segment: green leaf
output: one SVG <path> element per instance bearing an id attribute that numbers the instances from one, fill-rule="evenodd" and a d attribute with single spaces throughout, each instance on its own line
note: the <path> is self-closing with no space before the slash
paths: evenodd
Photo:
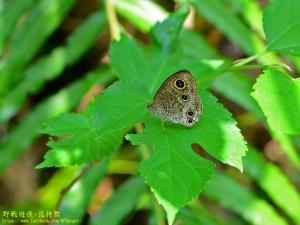
<path id="1" fill-rule="evenodd" d="M 144 1 L 136 0 L 116 0 L 115 2 L 114 0 L 114 5 L 118 14 L 119 14 L 124 17 L 129 21 L 137 28 L 143 32 L 148 32 L 155 23 L 164 19 L 167 17 L 168 13 L 166 10 L 157 3 L 150 0 L 142 0 Z"/>
<path id="2" fill-rule="evenodd" d="M 177 40 L 177 47 L 181 48 L 184 56 L 190 59 L 192 58 L 200 60 L 201 59 L 209 59 L 224 58 L 222 57 L 217 55 L 217 50 L 212 46 L 208 44 L 206 39 L 198 33 L 192 30 L 184 29 L 183 29 L 180 34 Z"/>
<path id="3" fill-rule="evenodd" d="M 101 32 L 105 31 L 106 21 L 106 16 L 104 12 L 102 11 L 97 11 L 89 16 L 86 20 L 82 22 L 80 26 L 67 38 L 66 45 L 66 60 L 68 65 L 71 65 L 77 62 L 83 55 L 83 54 L 87 52 L 96 41 L 99 37 Z"/>
<path id="4" fill-rule="evenodd" d="M 3 59 L 0 64 L 0 94 L 5 94 L 9 89 L 10 85 L 18 79 L 24 66 L 34 57 L 47 39 L 56 29 L 75 2 L 75 0 L 67 0 L 63 1 L 57 0 L 40 0 L 31 12 L 26 21 L 15 34 L 9 46 L 10 51 L 7 57 Z"/>
<path id="5" fill-rule="evenodd" d="M 88 17 L 66 40 L 67 44 L 53 49 L 50 54 L 37 60 L 34 64 L 26 69 L 22 74 L 23 79 L 8 93 L 0 107 L 0 123 L 2 123 L 14 116 L 25 101 L 28 94 L 32 94 L 36 93 L 44 86 L 45 82 L 57 78 L 67 66 L 73 65 L 90 47 L 98 37 L 100 32 L 104 29 L 106 20 L 103 12 L 97 12 Z"/>
<path id="6" fill-rule="evenodd" d="M 260 36 L 256 34 L 250 29 L 236 16 L 234 14 L 225 4 L 223 0 L 200 0 L 202 1 L 194 0 L 184 0 L 192 3 L 196 10 L 199 14 L 204 16 L 207 20 L 213 24 L 221 31 L 235 44 L 245 52 L 250 55 L 258 54 L 259 53 L 264 52 L 266 47 Z M 265 54 L 258 58 L 258 61 L 262 63 L 277 63 L 281 60 L 274 54 L 269 53 Z"/>
<path id="7" fill-rule="evenodd" d="M 217 216 L 218 215 L 214 215 L 213 212 L 209 212 L 208 209 L 195 210 L 192 210 L 187 207 L 180 210 L 180 211 L 176 217 L 176 219 L 178 222 L 179 220 L 181 225 L 198 225 L 202 224 L 209 225 L 224 225 L 229 224 L 228 221 L 225 222 L 223 217 L 222 223 L 220 219 L 218 221 Z M 232 225 L 236 225 L 234 222 L 233 224 L 231 220 L 230 223 Z M 202 206 L 202 208 L 205 208 L 207 206 Z"/>
<path id="8" fill-rule="evenodd" d="M 101 135 L 123 129 L 144 121 L 148 114 L 148 109 L 147 111 L 146 105 L 151 99 L 149 94 L 144 86 L 136 82 L 124 81 L 119 81 L 110 86 L 100 97 L 96 99 L 95 103 L 95 107 L 93 115 L 93 129 L 97 131 Z"/>
<path id="9" fill-rule="evenodd" d="M 199 123 L 190 129 L 181 126 L 163 122 L 159 119 L 155 117 L 149 119 L 146 123 L 146 129 L 142 134 L 134 135 L 128 135 L 128 139 L 134 144 L 147 144 L 156 148 L 151 158 L 141 164 L 141 173 L 149 184 L 158 199 L 167 211 L 169 223 L 171 224 L 175 215 L 181 207 L 193 198 L 197 196 L 207 182 L 213 175 L 213 164 L 196 155 L 191 148 L 191 143 L 198 143 L 211 155 L 222 162 L 227 163 L 242 170 L 242 162 L 241 157 L 245 155 L 246 147 L 241 134 L 230 114 L 219 104 L 213 96 L 206 91 L 200 91 L 200 95 L 202 99 L 204 111 Z"/>
<path id="10" fill-rule="evenodd" d="M 143 180 L 139 177 L 133 177 L 127 181 L 119 188 L 117 190 L 108 202 L 97 212 L 93 215 L 89 223 L 91 225 L 99 225 L 97 224 L 106 225 L 119 225 L 133 209 L 139 199 L 146 190 L 146 186 Z"/>
<path id="11" fill-rule="evenodd" d="M 3 171 L 10 163 L 27 150 L 35 139 L 41 135 L 41 131 L 43 128 L 43 124 L 50 118 L 59 114 L 60 113 L 72 110 L 80 101 L 82 97 L 94 84 L 111 82 L 113 76 L 110 70 L 104 69 L 99 69 L 89 73 L 83 78 L 63 89 L 56 94 L 50 97 L 35 107 L 32 111 L 22 118 L 22 119 L 14 128 L 10 129 L 8 133 L 0 142 L 0 171 Z"/>
<path id="12" fill-rule="evenodd" d="M 245 143 L 234 119 L 232 119 L 231 114 L 220 105 L 213 96 L 206 91 L 199 91 L 204 107 L 204 113 L 199 123 L 191 129 L 181 126 L 168 123 L 162 124 L 161 120 L 150 115 L 145 106 L 151 101 L 156 91 L 167 77 L 172 73 L 180 69 L 186 69 L 191 70 L 197 80 L 213 71 L 212 65 L 208 62 L 183 58 L 180 49 L 167 54 L 162 50 L 153 47 L 150 55 L 146 55 L 135 42 L 124 36 L 121 40 L 112 44 L 110 55 L 113 65 L 121 80 L 108 88 L 103 95 L 96 99 L 93 117 L 93 127 L 99 135 L 122 129 L 146 121 L 146 127 L 145 132 L 137 136 L 131 135 L 127 136 L 134 144 L 141 143 L 155 146 L 155 151 L 152 157 L 141 165 L 141 173 L 146 179 L 158 199 L 167 210 L 169 224 L 173 221 L 175 215 L 179 209 L 194 197 L 196 197 L 213 174 L 213 163 L 209 162 L 192 152 L 191 143 L 198 143 L 212 156 L 221 161 L 242 169 L 242 157 L 246 151 Z"/>
<path id="13" fill-rule="evenodd" d="M 77 115 L 73 113 L 63 114 L 48 121 L 45 132 L 53 136 L 71 135 L 69 137 L 56 141 L 52 141 L 48 142 L 48 146 L 53 150 L 48 151 L 44 157 L 45 160 L 36 167 L 41 168 L 53 166 L 64 167 L 76 164 L 82 164 L 82 163 L 100 159 L 109 154 L 118 148 L 122 141 L 123 133 L 119 130 L 97 136 L 92 128 L 91 117 L 93 111 L 91 107 Z"/>
<path id="14" fill-rule="evenodd" d="M 120 41 L 113 41 L 110 47 L 110 51 L 109 53 L 111 62 L 116 71 L 119 78 L 123 80 L 139 81 L 143 76 L 143 79 L 147 79 L 152 80 L 153 78 L 153 74 L 148 61 L 145 57 L 143 52 L 138 46 L 136 42 L 125 35 L 122 35 Z M 130 57 L 130 63 L 123 63 L 129 61 L 127 57 Z"/>
<path id="15" fill-rule="evenodd" d="M 253 85 L 253 81 L 245 74 L 240 73 L 242 72 L 237 72 L 233 73 L 227 73 L 214 79 L 213 83 L 213 87 L 216 91 L 237 104 L 243 107 L 249 111 L 255 114 L 255 115 L 258 119 L 263 120 L 264 116 L 257 103 L 250 95 L 252 91 Z"/>
<path id="16" fill-rule="evenodd" d="M 269 203 L 264 200 L 259 198 L 252 193 L 249 189 L 240 185 L 229 177 L 221 174 L 216 174 L 214 178 L 210 181 L 204 191 L 204 195 L 208 198 L 212 200 L 216 201 L 224 207 L 240 215 L 247 221 L 252 224 L 257 225 L 261 225 L 270 224 L 270 221 L 272 221 L 272 225 L 286 225 L 288 224 L 274 209 Z"/>
<path id="17" fill-rule="evenodd" d="M 45 132 L 53 136 L 71 135 L 58 141 L 51 141 L 47 144 L 52 148 L 45 156 L 45 161 L 40 164 L 38 168 L 53 166 L 67 166 L 91 161 L 96 159 L 100 159 L 116 150 L 120 144 L 122 140 L 124 129 L 137 123 L 142 122 L 148 113 L 145 106 L 147 99 L 147 93 L 146 89 L 133 82 L 117 82 L 110 87 L 98 98 L 93 106 L 87 110 L 79 114 L 65 114 L 58 117 L 54 118 L 48 122 Z"/>
<path id="18" fill-rule="evenodd" d="M 228 73 L 218 77 L 213 80 L 212 87 L 219 93 L 242 107 L 255 114 L 257 118 L 265 124 L 266 123 L 265 118 L 257 102 L 250 94 L 253 90 L 253 81 L 249 77 L 239 71 L 234 73 Z M 189 37 L 189 41 L 184 42 L 180 40 L 184 36 L 185 32 L 183 32 L 179 39 L 180 44 L 185 45 L 184 49 L 189 49 L 185 50 L 184 57 L 190 58 L 188 57 L 198 58 L 203 57 L 202 55 L 203 51 L 206 55 L 206 57 L 221 58 L 221 56 L 217 56 L 215 52 L 210 51 L 210 47 L 209 45 L 200 34 L 193 33 L 193 37 Z M 300 168 L 300 157 L 295 146 L 294 145 L 291 140 L 291 137 L 285 134 L 279 133 L 271 130 L 271 134 L 274 139 L 279 143 L 285 153 L 296 168 Z"/>
<path id="19" fill-rule="evenodd" d="M 159 202 L 161 203 L 167 212 L 169 224 L 172 224 L 175 216 L 181 207 L 193 198 L 197 197 L 203 187 L 213 174 L 214 165 L 198 156 L 192 150 L 189 143 L 186 139 L 185 141 L 186 135 L 182 136 L 180 128 L 172 129 L 163 125 L 162 121 L 154 118 L 147 121 L 145 131 L 140 135 L 131 135 L 127 138 L 134 144 L 143 144 L 155 145 L 155 151 L 151 158 L 141 164 L 140 172 L 145 177 L 146 181 L 150 186 Z"/>
<path id="20" fill-rule="evenodd" d="M 225 5 L 223 1 L 219 0 L 203 0 L 199 1 L 195 0 L 185 0 L 191 2 L 197 11 L 205 17 L 209 21 L 216 25 L 221 31 L 225 33 L 228 38 L 234 43 L 235 43 L 248 54 L 254 54 L 255 51 L 262 49 L 261 45 L 261 41 L 253 34 L 250 31 Z"/>
<path id="21" fill-rule="evenodd" d="M 92 115 L 92 132 L 96 133 L 96 139 L 104 135 L 122 131 L 138 123 L 146 122 L 145 132 L 136 136 L 132 135 L 127 137 L 135 144 L 140 143 L 154 145 L 156 150 L 151 158 L 142 164 L 141 170 L 159 200 L 167 210 L 169 224 L 173 221 L 175 215 L 179 209 L 194 197 L 196 197 L 213 174 L 213 163 L 209 162 L 192 152 L 191 144 L 198 143 L 212 156 L 221 161 L 242 169 L 242 157 L 247 150 L 243 138 L 230 113 L 222 107 L 208 91 L 199 90 L 204 106 L 204 114 L 199 123 L 191 129 L 182 126 L 171 124 L 167 122 L 162 126 L 161 120 L 150 115 L 145 105 L 151 101 L 155 93 L 165 79 L 173 73 L 181 69 L 189 69 L 198 80 L 211 73 L 220 62 L 204 61 L 183 57 L 184 50 L 180 48 L 173 52 L 171 47 L 177 39 L 183 19 L 183 15 L 180 11 L 155 27 L 153 33 L 159 37 L 164 36 L 167 41 L 162 42 L 157 46 L 151 46 L 148 53 L 133 40 L 123 35 L 120 41 L 112 43 L 110 50 L 110 58 L 114 68 L 120 80 L 108 88 L 95 102 L 95 106 Z M 156 166 L 160 159 L 165 159 L 162 165 Z M 173 188 L 175 195 L 171 195 L 172 192 L 167 192 L 168 188 Z M 161 184 L 160 179 L 167 179 L 167 183 Z M 155 171 L 146 169 L 155 167 Z M 165 164 L 172 165 L 167 169 Z M 191 165 L 184 159 L 190 160 Z M 176 172 L 180 178 L 175 177 Z M 156 177 L 158 173 L 162 177 Z"/>
<path id="22" fill-rule="evenodd" d="M 188 7 L 189 6 L 185 5 L 182 7 L 162 22 L 159 22 L 153 27 L 152 32 L 152 37 L 155 42 L 162 48 L 164 53 L 168 53 L 173 44 L 175 44 L 175 41 L 178 35 L 181 30 L 182 25 L 188 13 Z"/>
<path id="23" fill-rule="evenodd" d="M 282 209 L 298 224 L 300 224 L 300 195 L 296 188 L 293 184 L 283 172 L 275 165 L 271 163 L 266 161 L 262 155 L 255 149 L 251 148 L 247 154 L 247 156 L 243 158 L 243 160 L 245 171 L 269 196 L 273 201 L 276 204 Z"/>
<path id="24" fill-rule="evenodd" d="M 300 20 L 299 16 L 300 6 L 300 2 L 297 0 L 284 0 L 286 1 L 278 0 L 274 0 L 264 9 L 263 20 L 264 30 L 267 38 L 268 44 L 268 49 L 278 51 L 282 53 L 293 55 L 300 55 L 300 41 L 299 37 L 300 29 Z"/>
<path id="25" fill-rule="evenodd" d="M 67 218 L 78 219 L 82 220 L 87 210 L 94 193 L 97 187 L 102 180 L 105 176 L 107 171 L 107 165 L 109 161 L 109 158 L 105 158 L 91 167 L 85 175 L 72 186 L 72 188 L 67 192 L 62 201 L 59 209 L 60 211 L 60 216 L 63 218 Z M 86 166 L 87 165 L 83 165 L 76 173 L 81 173 Z M 57 225 L 62 223 L 56 223 Z M 78 174 L 75 175 L 78 176 Z"/>
<path id="26" fill-rule="evenodd" d="M 234 9 L 233 11 L 237 14 L 237 13 L 241 15 L 247 24 L 254 30 L 259 33 L 259 35 L 263 36 L 262 15 L 262 11 L 261 7 L 260 2 L 252 0 L 225 0 L 225 2 L 227 2 L 230 7 Z"/>
<path id="27" fill-rule="evenodd" d="M 273 69 L 268 69 L 258 78 L 256 83 L 254 87 L 254 91 L 252 94 L 260 106 L 267 119 L 267 121 L 271 128 L 273 130 L 280 133 L 300 134 L 300 121 L 299 117 L 300 105 L 300 79 L 293 79 L 287 74 L 285 72 Z"/>
<path id="28" fill-rule="evenodd" d="M 24 0 L 20 1 L 16 0 L 5 3 L 4 6 L 5 10 L 1 11 L 0 14 L 0 25 L 1 29 L 0 38 L 0 53 L 2 53 L 2 51 L 8 38 L 14 32 L 12 32 L 15 27 L 16 24 L 24 12 L 34 4 L 37 0 Z"/>

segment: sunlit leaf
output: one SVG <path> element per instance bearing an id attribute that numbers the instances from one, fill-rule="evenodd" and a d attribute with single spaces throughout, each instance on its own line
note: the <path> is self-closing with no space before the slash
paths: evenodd
<path id="1" fill-rule="evenodd" d="M 58 141 L 50 141 L 48 144 L 52 150 L 48 151 L 45 156 L 45 160 L 36 167 L 41 168 L 53 166 L 62 167 L 68 166 L 76 164 L 80 164 L 102 158 L 117 149 L 121 142 L 123 134 L 121 130 L 119 130 L 98 136 L 93 130 L 91 120 L 90 118 L 92 113 L 92 106 L 85 111 L 79 114 L 70 113 L 61 115 L 50 120 L 47 125 L 45 132 L 54 136 L 70 135 L 70 137 L 62 139 Z"/>
<path id="2" fill-rule="evenodd" d="M 61 159 L 60 148 L 65 154 L 68 147 L 72 153 L 67 153 L 68 157 L 78 153 L 79 157 L 74 162 L 81 163 L 86 160 L 103 156 L 102 153 L 108 153 L 98 140 L 102 137 L 111 139 L 108 135 L 118 132 L 122 133 L 126 128 L 130 128 L 139 123 L 145 123 L 145 131 L 139 134 L 126 136 L 134 144 L 146 144 L 155 148 L 150 159 L 141 164 L 141 172 L 159 200 L 167 211 L 169 224 L 171 225 L 178 210 L 193 198 L 197 197 L 204 186 L 214 173 L 214 164 L 193 152 L 191 145 L 197 143 L 214 158 L 242 170 L 242 159 L 247 149 L 244 140 L 231 115 L 221 104 L 217 102 L 216 98 L 201 86 L 198 91 L 203 102 L 204 111 L 200 120 L 194 127 L 190 128 L 165 122 L 153 116 L 147 109 L 146 105 L 151 102 L 157 90 L 166 78 L 179 69 L 189 69 L 194 75 L 196 80 L 199 80 L 212 72 L 220 62 L 212 61 L 200 61 L 196 59 L 191 60 L 182 56 L 182 48 L 174 50 L 171 47 L 174 43 L 180 31 L 180 26 L 185 18 L 185 11 L 180 11 L 163 22 L 156 25 L 152 33 L 154 37 L 165 37 L 164 41 L 155 43 L 148 48 L 151 52 L 147 52 L 133 40 L 123 35 L 120 41 L 111 43 L 110 56 L 111 62 L 120 80 L 108 87 L 96 100 L 90 113 L 77 115 L 65 115 L 62 121 L 58 121 L 54 124 L 49 123 L 50 128 L 55 130 L 54 135 L 72 135 L 57 142 L 49 142 L 57 150 L 47 153 Z M 54 158 L 50 157 L 51 163 L 55 162 Z M 59 126 L 63 123 L 67 124 Z"/>
<path id="3" fill-rule="evenodd" d="M 300 2 L 297 0 L 284 0 L 286 1 L 278 0 L 273 0 L 264 10 L 263 20 L 264 30 L 267 38 L 268 44 L 268 49 L 277 51 L 288 54 L 295 55 L 300 55 L 300 41 L 299 37 L 300 29 L 300 18 L 299 20 Z"/>
<path id="4" fill-rule="evenodd" d="M 294 79 L 287 74 L 285 72 L 273 69 L 269 69 L 264 71 L 257 80 L 257 81 L 254 87 L 254 91 L 252 94 L 259 104 L 267 119 L 268 123 L 273 130 L 280 133 L 300 134 L 299 111 L 300 113 L 300 79 Z"/>

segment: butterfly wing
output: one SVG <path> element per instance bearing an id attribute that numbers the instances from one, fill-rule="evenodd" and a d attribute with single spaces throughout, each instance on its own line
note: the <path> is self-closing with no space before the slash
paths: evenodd
<path id="1" fill-rule="evenodd" d="M 161 86 L 155 95 L 153 102 L 149 107 L 149 110 L 162 119 L 176 123 L 182 124 L 189 127 L 193 126 L 199 119 L 202 111 L 202 106 L 197 90 L 197 85 L 195 80 L 190 72 L 186 70 L 181 70 L 171 75 Z"/>

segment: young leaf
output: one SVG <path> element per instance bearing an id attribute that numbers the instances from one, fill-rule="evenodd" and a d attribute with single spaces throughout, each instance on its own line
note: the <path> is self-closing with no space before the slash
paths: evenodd
<path id="1" fill-rule="evenodd" d="M 300 6 L 300 2 L 297 0 L 284 0 L 286 1 L 278 0 L 274 0 L 264 9 L 263 20 L 264 30 L 267 38 L 268 44 L 268 49 L 278 51 L 282 53 L 293 55 L 300 55 L 300 41 L 299 37 L 300 29 L 300 20 L 299 16 Z"/>
<path id="2" fill-rule="evenodd" d="M 300 105 L 300 79 L 294 79 L 284 72 L 273 69 L 268 69 L 258 78 L 256 83 L 254 87 L 254 91 L 252 94 L 259 104 L 267 119 L 267 121 L 271 128 L 273 130 L 280 133 L 300 134 L 300 121 L 299 117 Z"/>
<path id="3" fill-rule="evenodd" d="M 61 167 L 64 166 L 68 166 L 76 164 L 80 164 L 102 158 L 118 148 L 122 140 L 123 132 L 120 130 L 101 135 L 96 137 L 96 133 L 92 130 L 91 118 L 92 106 L 85 111 L 79 114 L 69 113 L 63 114 L 50 120 L 47 125 L 45 132 L 53 136 L 71 135 L 69 137 L 56 141 L 51 141 L 47 144 L 53 149 L 46 153 L 44 161 L 36 167 L 41 168 L 53 166 Z"/>

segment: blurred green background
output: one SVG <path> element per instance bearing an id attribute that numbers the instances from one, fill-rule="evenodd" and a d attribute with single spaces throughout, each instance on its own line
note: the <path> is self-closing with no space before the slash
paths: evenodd
<path id="1" fill-rule="evenodd" d="M 46 144 L 49 137 L 42 133 L 43 126 L 48 119 L 63 112 L 81 111 L 93 97 L 117 79 L 110 66 L 108 54 L 110 41 L 118 36 L 121 31 L 146 44 L 150 42 L 150 30 L 156 22 L 164 19 L 178 7 L 179 2 L 167 0 L 14 0 L 0 0 L 0 211 L 2 220 L 4 211 L 31 210 L 35 212 L 59 209 L 60 217 L 80 219 L 77 224 L 89 224 L 112 225 L 122 224 L 133 225 L 166 225 L 164 212 L 142 179 L 136 175 L 140 157 L 138 151 L 125 141 L 115 156 L 90 165 L 76 166 L 68 168 L 51 168 L 36 171 L 35 166 L 42 161 L 43 156 L 47 150 Z M 211 90 L 234 116 L 245 138 L 251 147 L 244 159 L 244 173 L 218 162 L 216 174 L 199 198 L 188 204 L 176 217 L 178 225 L 199 225 L 252 224 L 269 225 L 300 224 L 300 158 L 299 154 L 300 142 L 298 137 L 274 133 L 266 126 L 264 117 L 255 101 L 251 97 L 252 86 L 259 71 L 246 71 L 219 77 L 212 82 Z M 262 24 L 262 11 L 267 1 L 251 0 L 199 0 L 191 1 L 190 12 L 179 40 L 187 53 L 200 59 L 224 59 L 232 61 L 256 54 L 266 47 Z M 267 64 L 284 62 L 299 73 L 300 61 L 297 57 L 283 57 L 271 52 L 258 59 L 258 63 Z M 67 188 L 68 192 L 61 192 Z"/>

